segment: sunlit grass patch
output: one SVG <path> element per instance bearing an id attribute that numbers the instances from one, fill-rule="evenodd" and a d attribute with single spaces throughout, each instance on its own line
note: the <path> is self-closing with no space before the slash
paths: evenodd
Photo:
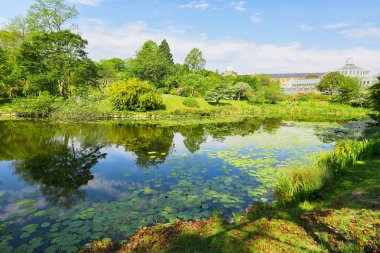
<path id="1" fill-rule="evenodd" d="M 321 152 L 317 161 L 308 166 L 308 165 L 300 167 L 291 168 L 279 179 L 275 189 L 275 197 L 280 205 L 299 203 L 311 197 L 316 194 L 328 184 L 341 175 L 347 168 L 355 165 L 357 161 L 377 154 L 380 142 L 372 140 L 364 140 L 360 141 L 352 140 L 345 140 L 338 143 L 332 151 Z"/>

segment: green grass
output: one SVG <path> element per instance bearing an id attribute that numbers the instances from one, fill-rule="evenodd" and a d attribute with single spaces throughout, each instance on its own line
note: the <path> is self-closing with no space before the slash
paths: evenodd
<path id="1" fill-rule="evenodd" d="M 189 110 L 189 106 L 184 105 L 183 102 L 186 98 L 186 97 L 175 96 L 173 95 L 168 95 L 164 94 L 163 97 L 163 101 L 165 105 L 167 113 L 168 112 L 174 112 L 177 110 Z M 190 108 L 190 109 L 197 110 L 212 110 L 213 106 L 208 103 L 202 98 L 192 98 L 198 101 L 199 107 L 200 108 Z"/>
<path id="2" fill-rule="evenodd" d="M 145 112 L 117 111 L 113 109 L 109 102 L 96 97 L 95 105 L 100 104 L 105 105 L 101 111 L 94 110 L 93 105 L 84 106 L 75 106 L 59 99 L 53 105 L 54 109 L 51 114 L 56 118 L 61 115 L 65 115 L 63 119 L 87 119 L 92 120 L 96 119 L 119 118 L 143 119 L 173 117 L 189 117 L 229 115 L 234 117 L 235 116 L 275 117 L 291 119 L 311 119 L 320 121 L 323 120 L 347 120 L 361 118 L 366 118 L 371 111 L 364 108 L 356 108 L 348 105 L 315 100 L 315 101 L 294 102 L 292 101 L 283 101 L 277 104 L 250 104 L 246 101 L 227 100 L 221 101 L 220 105 L 211 105 L 202 98 L 192 98 L 198 102 L 199 107 L 192 107 L 186 106 L 183 102 L 187 98 L 173 95 L 163 95 L 163 101 L 165 106 L 165 110 L 161 110 Z M 24 116 L 33 115 L 33 113 L 27 105 L 33 103 L 33 99 L 16 99 L 12 100 L 0 100 L 0 114 L 6 115 L 10 114 Z M 88 117 L 85 116 L 87 110 L 91 115 Z M 73 114 L 72 118 L 69 113 Z M 70 99 L 75 101 L 75 98 Z"/>
<path id="3" fill-rule="evenodd" d="M 365 158 L 369 158 L 380 150 L 380 142 L 373 140 L 364 140 L 360 141 L 354 140 L 345 140 L 338 143 L 332 152 L 328 151 L 319 154 L 317 160 L 307 164 L 299 165 L 299 167 L 291 168 L 280 178 L 275 190 L 275 195 L 278 203 L 282 205 L 293 204 L 297 204 L 319 193 L 326 185 L 331 183 L 343 174 L 347 168 L 356 164 L 357 161 Z"/>
<path id="4" fill-rule="evenodd" d="M 340 252 L 344 253 L 353 252 L 377 252 L 380 248 L 380 201 L 379 197 L 380 187 L 380 159 L 357 161 L 353 167 L 347 167 L 341 177 L 337 178 L 334 183 L 324 188 L 324 192 L 318 199 L 311 201 L 305 201 L 296 206 L 284 207 L 275 204 L 269 205 L 257 203 L 240 216 L 234 214 L 234 223 L 227 222 L 216 213 L 207 221 L 177 222 L 172 224 L 160 225 L 149 228 L 143 228 L 125 242 L 120 244 L 114 242 L 111 246 L 114 252 L 161 252 L 165 253 L 178 252 L 219 252 L 223 253 L 228 252 Z M 82 250 L 82 252 L 93 252 L 97 249 L 95 243 L 89 248 Z"/>

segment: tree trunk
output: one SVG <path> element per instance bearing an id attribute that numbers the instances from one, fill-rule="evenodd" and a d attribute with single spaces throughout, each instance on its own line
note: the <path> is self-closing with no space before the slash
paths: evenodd
<path id="1" fill-rule="evenodd" d="M 59 80 L 59 88 L 61 97 L 64 97 L 65 95 L 65 84 L 64 80 Z"/>

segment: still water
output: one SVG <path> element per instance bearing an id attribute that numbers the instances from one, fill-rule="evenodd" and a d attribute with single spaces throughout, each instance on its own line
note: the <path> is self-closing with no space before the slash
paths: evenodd
<path id="1" fill-rule="evenodd" d="M 274 119 L 249 119 L 234 123 L 164 127 L 137 124 L 53 123 L 37 121 L 0 121 L 0 251 L 11 252 L 18 250 L 22 252 L 70 252 L 94 239 L 107 237 L 119 240 L 131 235 L 141 226 L 175 221 L 207 218 L 215 210 L 219 210 L 227 217 L 246 208 L 256 201 L 273 202 L 273 188 L 277 178 L 289 166 L 309 160 L 314 153 L 331 149 L 336 139 L 360 135 L 361 128 L 353 124 L 291 122 Z"/>

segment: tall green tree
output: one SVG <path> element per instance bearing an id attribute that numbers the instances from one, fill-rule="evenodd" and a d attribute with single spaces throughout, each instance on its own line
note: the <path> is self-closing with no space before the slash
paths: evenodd
<path id="1" fill-rule="evenodd" d="M 88 59 L 85 49 L 87 41 L 81 38 L 82 37 L 67 30 L 57 32 L 43 33 L 35 35 L 29 40 L 25 41 L 21 46 L 20 52 L 18 56 L 18 65 L 22 70 L 25 77 L 29 82 L 28 92 L 33 94 L 41 90 L 47 90 L 52 94 L 59 93 L 62 97 L 66 97 L 69 86 L 73 84 L 73 76 L 78 73 L 79 68 L 84 74 L 83 68 L 93 68 L 93 63 Z M 89 76 L 82 79 L 93 78 Z"/>
<path id="2" fill-rule="evenodd" d="M 234 80 L 234 84 L 241 82 L 249 84 L 249 85 L 252 89 L 257 90 L 261 85 L 257 77 L 248 75 L 244 75 L 240 76 L 237 76 Z"/>
<path id="3" fill-rule="evenodd" d="M 159 49 L 164 57 L 165 57 L 168 63 L 172 66 L 174 65 L 173 55 L 172 54 L 169 45 L 166 40 L 165 38 L 161 43 L 159 47 Z"/>
<path id="4" fill-rule="evenodd" d="M 35 2 L 28 11 L 26 19 L 29 26 L 31 30 L 43 31 L 48 32 L 58 32 L 70 28 L 70 21 L 78 16 L 78 12 L 73 5 L 67 5 L 64 0 L 35 0 Z"/>
<path id="5" fill-rule="evenodd" d="M 202 55 L 202 51 L 201 51 L 197 48 L 193 48 L 186 57 L 185 60 L 185 64 L 188 66 L 189 70 L 189 71 L 194 72 L 199 71 L 205 69 L 206 61 L 203 57 Z"/>
<path id="6" fill-rule="evenodd" d="M 370 87 L 370 100 L 374 109 L 379 112 L 380 112 L 380 77 L 378 77 L 378 82 Z"/>
<path id="7" fill-rule="evenodd" d="M 127 65 L 127 76 L 132 77 L 136 77 L 141 80 L 145 81 L 149 81 L 157 88 L 164 86 L 164 81 L 166 77 L 170 74 L 170 65 L 167 59 L 159 49 L 158 45 L 154 41 L 150 40 L 145 42 L 140 50 L 136 54 L 136 58 L 130 59 Z"/>
<path id="8" fill-rule="evenodd" d="M 97 63 L 98 69 L 98 74 L 100 78 L 99 81 L 101 87 L 105 87 L 112 83 L 117 77 L 117 70 L 114 64 L 109 60 L 102 60 Z"/>
<path id="9" fill-rule="evenodd" d="M 333 95 L 333 99 L 338 102 L 346 103 L 356 99 L 360 96 L 360 90 L 361 88 L 359 80 L 357 78 L 347 77 L 338 72 L 332 72 L 323 76 L 320 83 L 317 87 L 318 90 L 324 93 L 329 95 Z"/>
<path id="10" fill-rule="evenodd" d="M 337 93 L 338 94 L 334 96 L 336 101 L 345 103 L 349 102 L 354 99 L 358 98 L 360 91 L 361 87 L 360 82 L 357 78 L 347 77 L 345 77 L 343 82 L 336 88 Z"/>
<path id="11" fill-rule="evenodd" d="M 330 94 L 330 95 L 337 91 L 338 87 L 342 85 L 345 81 L 345 76 L 338 72 L 330 72 L 322 77 L 322 78 L 319 85 L 317 87 L 318 90 L 326 94 Z"/>

